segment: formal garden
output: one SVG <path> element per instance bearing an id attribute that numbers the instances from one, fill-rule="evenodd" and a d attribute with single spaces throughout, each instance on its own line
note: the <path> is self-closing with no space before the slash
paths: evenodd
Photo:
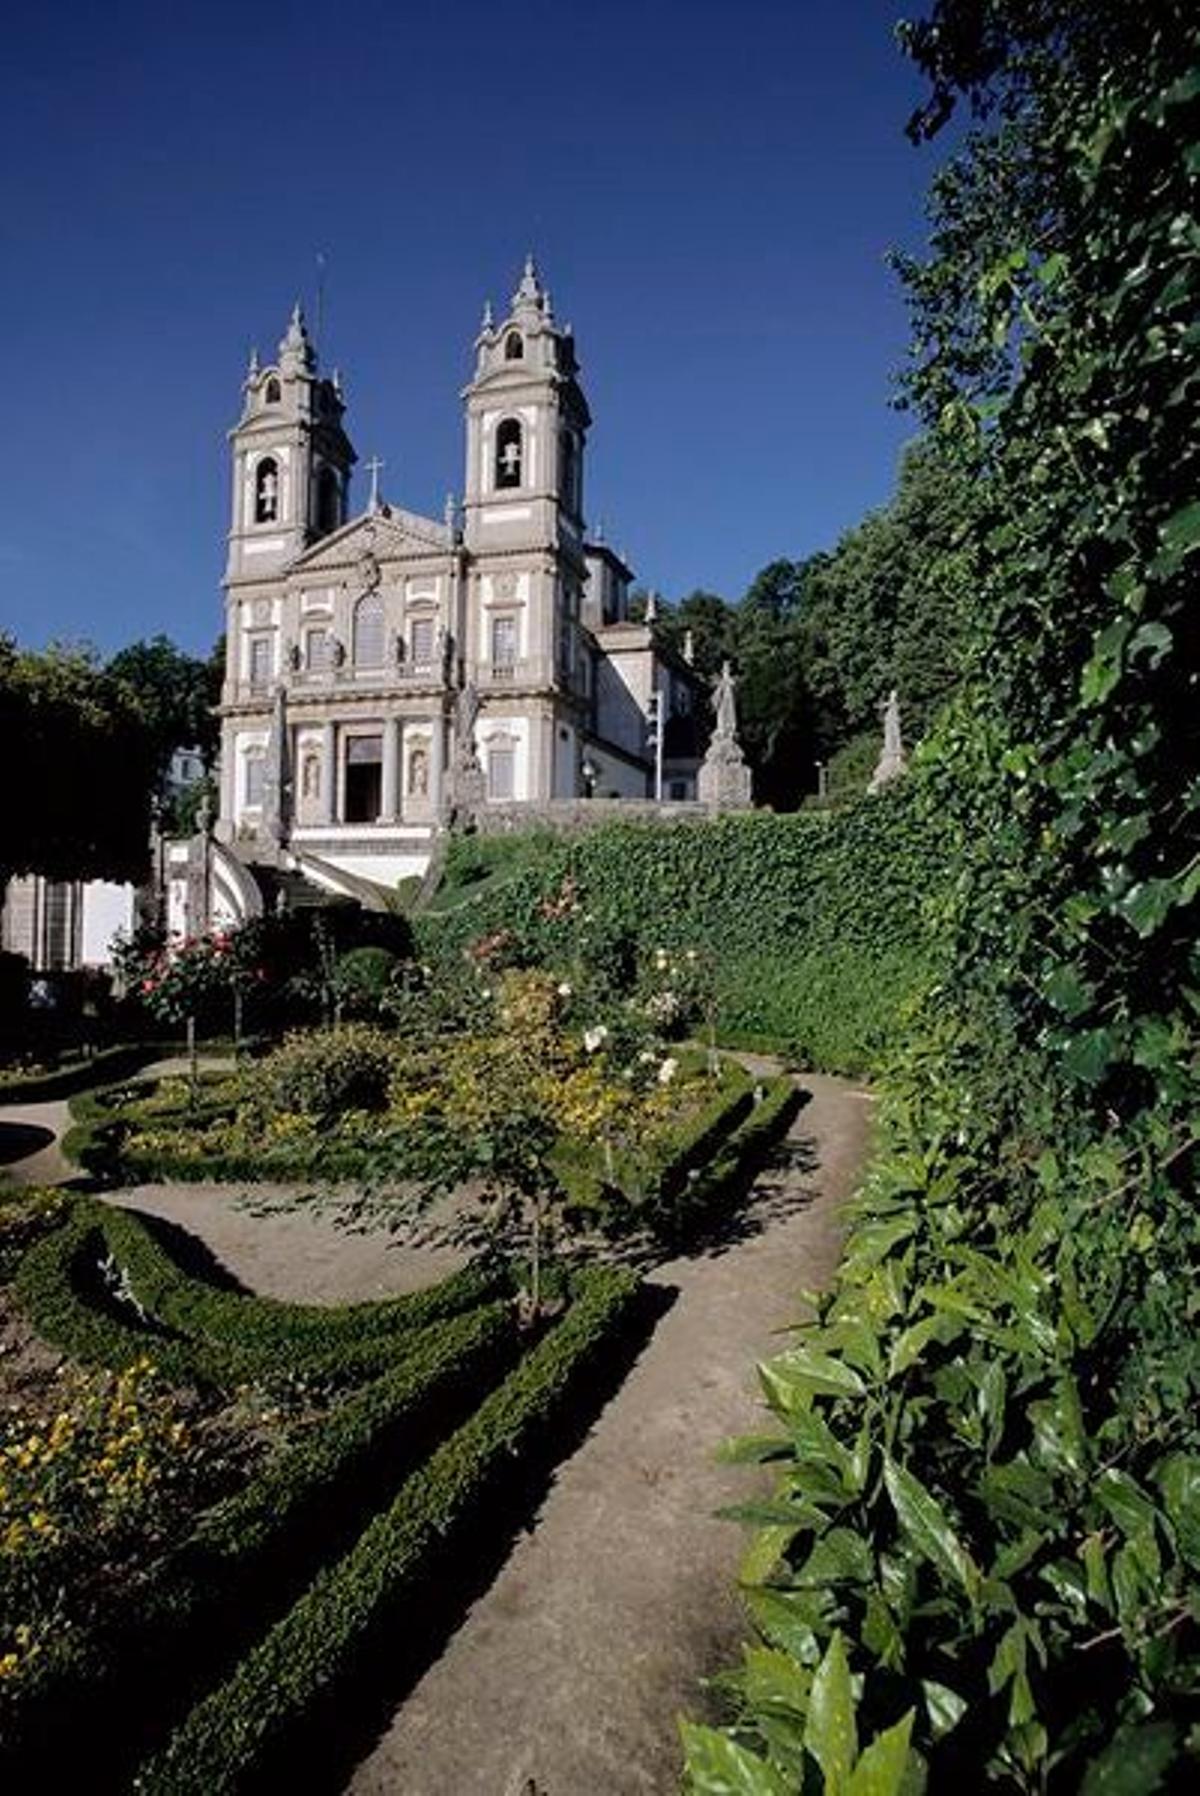
<path id="1" fill-rule="evenodd" d="M 144 939 L 128 945 L 125 973 L 150 1035 L 175 1035 L 175 1071 L 139 1076 L 163 1040 L 111 1049 L 92 1063 L 93 1083 L 71 1093 L 66 1148 L 84 1187 L 13 1196 L 2 1206 L 3 1308 L 11 1344 L 0 1375 L 9 1404 L 1 1485 L 5 1544 L 0 1689 L 6 1757 L 15 1776 L 49 1776 L 71 1756 L 79 1727 L 98 1731 L 92 1773 L 98 1787 L 181 1790 L 263 1787 L 328 1734 L 331 1691 L 341 1714 L 378 1641 L 401 1610 L 434 1639 L 466 1538 L 484 1524 L 468 1560 L 504 1545 L 508 1514 L 596 1408 L 655 1314 L 637 1270 L 722 1226 L 801 1102 L 792 1078 L 751 1074 L 719 1047 L 712 945 L 647 945 L 586 901 L 581 881 L 553 866 L 524 933 L 507 923 L 436 942 L 393 929 L 390 942 L 341 946 L 331 918 L 254 926 L 164 948 Z M 351 1228 L 381 1222 L 399 1241 L 432 1235 L 461 1253 L 463 1269 L 408 1297 L 321 1308 L 252 1296 L 183 1230 L 103 1200 L 123 1185 L 222 1180 L 244 1201 L 323 1206 Z M 12 1075 L 39 1094 L 64 1076 L 43 1068 Z"/>

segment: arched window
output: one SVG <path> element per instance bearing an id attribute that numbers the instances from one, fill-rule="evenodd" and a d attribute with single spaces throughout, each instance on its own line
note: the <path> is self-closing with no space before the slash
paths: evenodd
<path id="1" fill-rule="evenodd" d="M 260 523 L 276 522 L 279 514 L 279 477 L 277 464 L 273 457 L 265 457 L 258 463 L 255 475 L 255 522 Z"/>
<path id="2" fill-rule="evenodd" d="M 495 486 L 500 489 L 521 487 L 522 481 L 522 426 L 518 420 L 509 418 L 501 421 L 496 433 L 495 464 Z"/>
<path id="3" fill-rule="evenodd" d="M 353 616 L 353 659 L 355 667 L 372 668 L 383 666 L 385 642 L 383 603 L 377 592 L 362 595 L 355 606 Z"/>
<path id="4" fill-rule="evenodd" d="M 505 342 L 505 359 L 511 361 L 523 359 L 524 350 L 523 339 L 520 333 L 514 330 L 509 333 Z"/>
<path id="5" fill-rule="evenodd" d="M 341 523 L 341 484 L 336 470 L 326 464 L 320 471 L 317 484 L 317 527 L 319 534 L 327 534 L 337 529 Z"/>
<path id="6" fill-rule="evenodd" d="M 273 376 L 267 380 L 265 391 L 265 403 L 272 405 L 279 404 L 281 400 L 281 387 L 278 379 Z"/>

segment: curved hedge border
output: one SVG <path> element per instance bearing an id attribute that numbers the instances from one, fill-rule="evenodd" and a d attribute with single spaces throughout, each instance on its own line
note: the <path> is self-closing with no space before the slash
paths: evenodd
<path id="1" fill-rule="evenodd" d="M 47 1342 L 78 1359 L 119 1369 L 147 1355 L 170 1380 L 221 1386 L 277 1372 L 347 1381 L 383 1372 L 422 1327 L 470 1308 L 507 1287 L 503 1273 L 470 1265 L 428 1290 L 379 1302 L 323 1311 L 219 1289 L 182 1273 L 137 1214 L 76 1198 L 65 1221 L 30 1249 L 17 1269 L 13 1290 L 36 1330 Z M 98 1285 L 97 1268 L 109 1256 L 124 1275 L 127 1291 L 145 1312 L 145 1322 L 128 1319 Z"/>
<path id="2" fill-rule="evenodd" d="M 0 1105 L 38 1103 L 67 1097 L 97 1085 L 128 1077 L 149 1064 L 179 1051 L 177 1042 L 168 1040 L 152 1043 L 123 1044 L 99 1050 L 89 1058 L 55 1070 L 7 1078 L 0 1082 Z"/>
<path id="3" fill-rule="evenodd" d="M 369 1524 L 350 1553 L 321 1573 L 288 1614 L 245 1657 L 231 1678 L 208 1695 L 193 1711 L 162 1752 L 142 1767 L 135 1786 L 145 1796 L 214 1796 L 251 1786 L 319 1699 L 348 1674 L 375 1630 L 402 1596 L 411 1590 L 489 1490 L 559 1417 L 572 1392 L 632 1309 L 638 1281 L 628 1273 L 605 1270 L 583 1274 L 581 1292 L 564 1318 L 402 1488 L 392 1505 Z"/>
<path id="4" fill-rule="evenodd" d="M 510 1304 L 494 1303 L 434 1324 L 417 1337 L 402 1363 L 344 1402 L 318 1427 L 281 1450 L 239 1490 L 201 1515 L 190 1536 L 152 1571 L 146 1584 L 129 1595 L 84 1638 L 68 1638 L 59 1651 L 43 1658 L 4 1747 L 10 1775 L 27 1770 L 45 1780 L 48 1761 L 72 1749 L 61 1739 L 64 1719 L 85 1727 L 104 1718 L 96 1752 L 121 1751 L 120 1730 L 136 1741 L 163 1711 L 176 1710 L 200 1675 L 227 1660 L 230 1640 L 244 1640 L 268 1619 L 271 1604 L 310 1577 L 331 1545 L 336 1551 L 364 1522 L 405 1465 L 412 1466 L 508 1368 L 519 1343 Z"/>

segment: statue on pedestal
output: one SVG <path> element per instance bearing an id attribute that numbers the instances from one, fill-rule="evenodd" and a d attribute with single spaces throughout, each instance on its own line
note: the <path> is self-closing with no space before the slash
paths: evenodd
<path id="1" fill-rule="evenodd" d="M 698 797 L 715 810 L 742 809 L 751 807 L 751 775 L 737 738 L 735 683 L 730 663 L 725 660 L 714 691 L 715 728 L 698 775 Z"/>

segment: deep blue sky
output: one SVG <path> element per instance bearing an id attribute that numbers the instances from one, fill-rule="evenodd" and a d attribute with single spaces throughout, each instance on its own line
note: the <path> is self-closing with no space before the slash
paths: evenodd
<path id="1" fill-rule="evenodd" d="M 65 3 L 9 17 L 0 130 L 0 323 L 7 427 L 0 438 L 0 624 L 28 643 L 87 637 L 106 649 L 162 629 L 193 650 L 208 647 L 221 625 L 219 586 L 229 486 L 226 443 L 250 343 L 271 355 L 297 292 L 312 310 L 316 252 L 329 258 L 323 362 L 343 367 L 358 454 L 384 456 L 386 496 L 434 516 L 463 479 L 459 398 L 484 297 L 505 300 L 532 245 L 560 315 L 573 322 L 595 424 L 588 453 L 588 508 L 646 581 L 675 597 L 700 584 L 736 598 L 765 561 L 813 552 L 887 496 L 910 420 L 889 410 L 890 378 L 907 340 L 903 300 L 883 257 L 891 244 L 918 241 L 932 155 L 910 148 L 901 127 L 921 88 L 892 42 L 895 17 L 923 12 L 922 0 L 563 0 L 319 5 Z"/>

